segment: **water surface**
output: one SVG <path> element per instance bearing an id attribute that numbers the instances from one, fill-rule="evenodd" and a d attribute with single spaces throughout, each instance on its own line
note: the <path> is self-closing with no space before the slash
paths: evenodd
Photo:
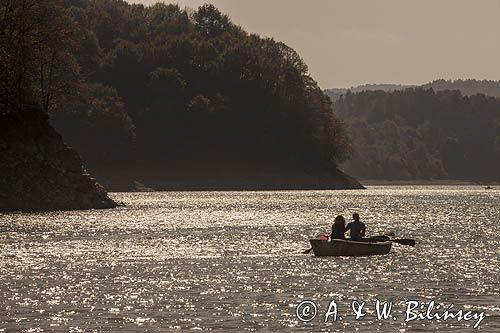
<path id="1" fill-rule="evenodd" d="M 234 331 L 337 331 L 342 332 L 413 331 L 470 332 L 475 321 L 404 321 L 405 301 L 412 300 L 427 302 L 434 300 L 443 306 L 454 304 L 454 309 L 484 311 L 486 316 L 481 325 L 481 332 L 500 332 L 500 191 L 471 186 L 375 186 L 366 190 L 350 191 L 210 192 L 111 193 L 112 197 L 126 203 L 127 207 L 105 210 L 0 215 L 0 332 L 36 331 L 164 331 L 196 329 Z M 309 247 L 308 239 L 327 231 L 336 214 L 350 215 L 359 212 L 371 235 L 393 232 L 398 236 L 418 240 L 415 248 L 394 244 L 390 255 L 358 258 L 318 258 L 300 253 Z M 300 322 L 295 315 L 296 305 L 303 300 L 313 300 L 318 306 L 318 317 L 307 323 Z M 375 299 L 395 302 L 394 320 L 377 321 L 373 312 Z M 325 323 L 322 317 L 330 300 L 335 300 L 345 320 Z M 366 301 L 367 315 L 356 321 L 349 307 L 353 300 Z"/>

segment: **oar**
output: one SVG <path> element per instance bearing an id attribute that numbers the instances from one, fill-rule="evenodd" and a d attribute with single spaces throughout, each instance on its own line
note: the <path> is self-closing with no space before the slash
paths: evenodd
<path id="1" fill-rule="evenodd" d="M 416 242 L 414 239 L 390 239 L 389 237 L 385 236 L 377 236 L 373 237 L 370 237 L 370 239 L 378 241 L 391 241 L 402 245 L 415 246 Z"/>
<path id="2" fill-rule="evenodd" d="M 414 239 L 390 239 L 390 241 L 397 243 L 402 245 L 415 246 L 416 242 Z"/>
<path id="3" fill-rule="evenodd" d="M 389 241 L 390 239 L 391 238 L 387 235 L 382 235 L 380 236 L 372 236 L 365 239 L 368 239 L 378 241 Z"/>
<path id="4" fill-rule="evenodd" d="M 322 234 L 319 236 L 320 240 L 328 240 L 329 237 L 328 234 Z M 306 254 L 310 253 L 313 249 L 312 247 L 308 249 L 303 251 L 303 252 L 301 253 Z"/>
<path id="5" fill-rule="evenodd" d="M 303 251 L 303 252 L 301 253 L 306 254 L 310 253 L 313 249 L 312 247 L 308 249 Z"/>

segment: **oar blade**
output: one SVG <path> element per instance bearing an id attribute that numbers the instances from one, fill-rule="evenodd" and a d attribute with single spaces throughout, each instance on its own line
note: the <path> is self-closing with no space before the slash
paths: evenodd
<path id="1" fill-rule="evenodd" d="M 304 254 L 309 254 L 313 249 L 314 248 L 310 248 L 302 252 Z"/>
<path id="2" fill-rule="evenodd" d="M 414 239 L 392 239 L 391 241 L 402 245 L 415 246 L 416 242 Z"/>

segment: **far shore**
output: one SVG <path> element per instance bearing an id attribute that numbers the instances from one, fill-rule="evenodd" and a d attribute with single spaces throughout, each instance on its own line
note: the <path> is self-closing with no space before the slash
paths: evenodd
<path id="1" fill-rule="evenodd" d="M 372 179 L 364 180 L 362 179 L 358 181 L 365 186 L 388 185 L 469 185 L 486 186 L 499 185 L 500 183 L 496 182 L 489 182 L 491 183 L 480 181 L 472 181 L 462 180 L 446 179 L 414 180 L 390 180 L 376 179 Z"/>

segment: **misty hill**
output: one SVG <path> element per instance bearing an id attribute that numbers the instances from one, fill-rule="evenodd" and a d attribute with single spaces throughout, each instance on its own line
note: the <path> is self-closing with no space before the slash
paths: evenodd
<path id="1" fill-rule="evenodd" d="M 436 91 L 451 90 L 458 90 L 465 96 L 471 96 L 477 94 L 483 94 L 489 96 L 500 98 L 500 81 L 466 79 L 468 80 L 454 80 L 452 81 L 439 79 L 441 80 L 435 80 L 429 83 L 422 85 L 423 88 L 431 88 Z"/>
<path id="2" fill-rule="evenodd" d="M 189 12 L 176 5 L 158 4 L 148 7 L 117 0 L 73 0 L 66 2 L 65 10 L 77 31 L 73 44 L 74 52 L 67 56 L 78 68 L 66 67 L 74 76 L 64 87 L 71 87 L 73 92 L 55 96 L 46 104 L 52 123 L 67 142 L 81 154 L 88 168 L 99 180 L 115 189 L 125 189 L 128 180 L 136 180 L 156 189 L 273 188 L 347 188 L 360 187 L 359 183 L 339 171 L 336 166 L 350 156 L 351 146 L 343 124 L 333 114 L 330 101 L 309 75 L 307 66 L 295 51 L 283 43 L 248 33 L 210 4 Z"/>
<path id="3" fill-rule="evenodd" d="M 383 84 L 365 84 L 354 87 L 346 88 L 335 88 L 325 89 L 324 92 L 332 101 L 336 101 L 349 90 L 352 92 L 369 91 L 375 91 L 379 90 L 386 91 L 403 90 L 413 86 L 407 85 Z"/>
<path id="4" fill-rule="evenodd" d="M 465 80 L 460 79 L 458 80 L 448 80 L 438 79 L 420 86 L 410 85 L 384 84 L 367 84 L 349 88 L 338 88 L 326 89 L 325 92 L 334 102 L 349 89 L 351 92 L 372 91 L 380 90 L 388 92 L 399 90 L 402 90 L 413 87 L 421 87 L 426 89 L 431 88 L 435 91 L 452 90 L 458 90 L 465 96 L 469 96 L 477 94 L 482 94 L 495 97 L 500 98 L 500 81 L 467 79 Z"/>
<path id="5" fill-rule="evenodd" d="M 437 91 L 418 87 L 390 92 L 378 91 L 348 92 L 335 103 L 334 108 L 339 117 L 349 123 L 355 151 L 353 158 L 344 165 L 344 169 L 355 176 L 366 179 L 396 179 L 400 180 L 417 179 L 456 179 L 490 181 L 500 179 L 500 100 L 480 94 L 471 96 L 464 96 L 458 91 Z"/>

